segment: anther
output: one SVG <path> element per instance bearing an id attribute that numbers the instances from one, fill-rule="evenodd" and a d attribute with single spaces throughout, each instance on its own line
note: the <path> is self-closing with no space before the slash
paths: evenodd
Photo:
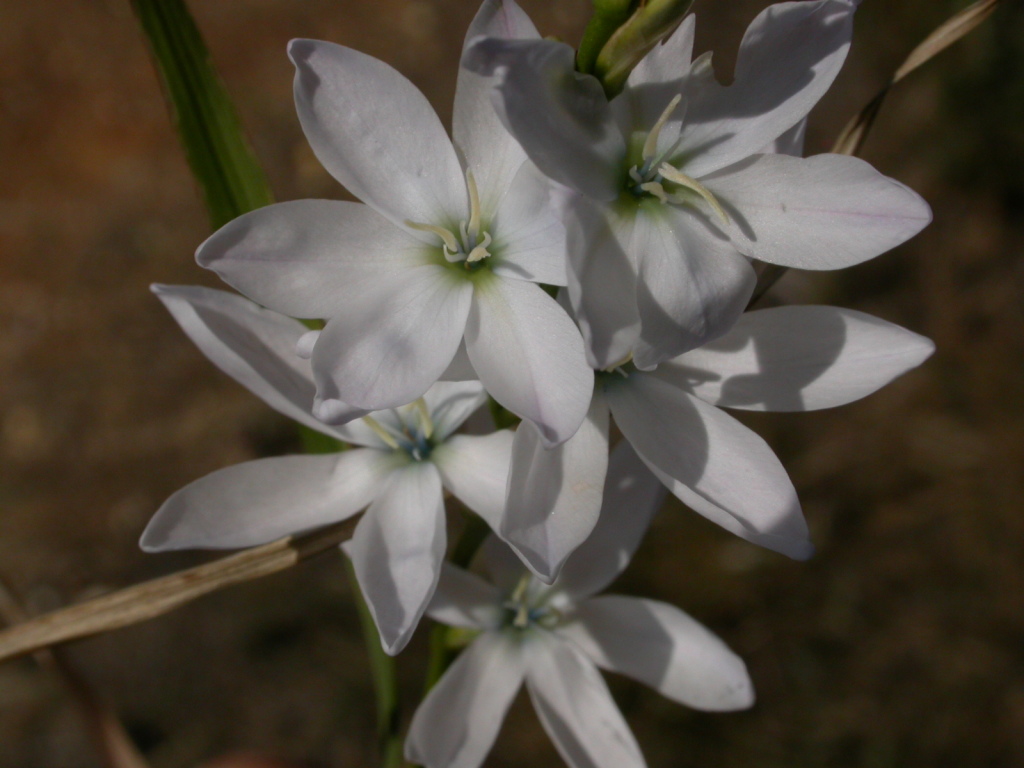
<path id="1" fill-rule="evenodd" d="M 662 129 L 682 99 L 682 94 L 677 94 L 669 103 L 652 128 L 645 141 L 642 152 L 642 156 L 644 160 L 648 160 L 654 157 L 657 151 L 657 145 L 660 135 Z"/>
<path id="2" fill-rule="evenodd" d="M 659 174 L 665 179 L 696 193 L 708 203 L 725 224 L 729 224 L 729 218 L 724 209 L 711 192 L 696 180 L 688 176 L 667 163 L 662 163 L 658 168 Z"/>
<path id="3" fill-rule="evenodd" d="M 441 238 L 446 249 L 453 255 L 459 253 L 461 249 L 458 240 L 455 235 L 448 230 L 438 226 L 426 224 L 422 224 L 406 220 L 405 225 L 412 229 L 431 233 L 436 235 Z"/>
<path id="4" fill-rule="evenodd" d="M 422 434 L 429 440 L 433 435 L 434 427 L 429 410 L 424 398 L 421 397 L 414 402 L 420 421 Z"/>
<path id="5" fill-rule="evenodd" d="M 481 243 L 475 246 L 466 257 L 466 263 L 471 264 L 481 260 L 491 255 L 487 249 L 487 247 L 492 241 L 490 234 L 485 232 Z"/>
<path id="6" fill-rule="evenodd" d="M 399 450 L 400 446 L 397 440 L 376 420 L 369 416 L 365 416 L 362 420 L 382 441 L 394 450 Z"/>

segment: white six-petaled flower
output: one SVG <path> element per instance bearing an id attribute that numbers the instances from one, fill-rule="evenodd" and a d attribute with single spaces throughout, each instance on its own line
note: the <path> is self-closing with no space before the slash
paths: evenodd
<path id="1" fill-rule="evenodd" d="M 524 681 L 538 716 L 563 758 L 574 768 L 641 768 L 645 763 L 641 752 L 597 670 L 598 666 L 642 681 L 669 698 L 700 710 L 723 711 L 747 708 L 753 701 L 753 688 L 743 663 L 719 638 L 677 608 L 659 601 L 611 595 L 594 597 L 627 566 L 665 492 L 627 445 L 622 443 L 611 458 L 603 512 L 593 534 L 568 561 L 554 585 L 545 585 L 530 575 L 506 547 L 494 538 L 485 543 L 481 558 L 492 582 L 447 564 L 428 612 L 436 621 L 481 632 L 427 695 L 413 719 L 406 745 L 406 758 L 427 768 L 477 768 L 488 754 L 510 704 Z"/>
<path id="2" fill-rule="evenodd" d="M 494 100 L 503 121 L 539 168 L 564 188 L 562 217 L 568 233 L 570 267 L 569 294 L 596 369 L 608 369 L 629 358 L 643 371 L 725 333 L 745 309 L 756 279 L 749 258 L 789 267 L 833 270 L 872 258 L 910 238 L 930 221 L 929 207 L 917 194 L 856 158 L 826 154 L 804 159 L 779 151 L 778 141 L 796 130 L 833 81 L 849 50 L 855 0 L 817 0 L 773 4 L 754 20 L 741 43 L 733 84 L 725 88 L 716 82 L 707 55 L 692 61 L 694 19 L 691 15 L 665 43 L 655 47 L 631 73 L 623 92 L 608 102 L 597 79 L 574 72 L 574 53 L 568 45 L 548 40 L 481 39 L 471 42 L 464 61 L 476 71 L 499 75 Z"/>
<path id="3" fill-rule="evenodd" d="M 237 218 L 210 237 L 197 251 L 198 261 L 258 303 L 293 317 L 328 319 L 311 352 L 317 391 L 316 413 L 322 420 L 341 424 L 359 412 L 399 406 L 417 399 L 446 372 L 463 343 L 474 370 L 491 395 L 514 413 L 537 424 L 549 445 L 563 441 L 575 432 L 586 412 L 589 378 L 580 333 L 566 314 L 539 284 L 566 284 L 564 230 L 550 208 L 548 190 L 521 148 L 500 124 L 489 101 L 489 79 L 461 68 L 457 85 L 451 141 L 425 97 L 412 83 L 385 63 L 354 50 L 326 42 L 294 40 L 288 50 L 296 67 L 295 100 L 303 130 L 322 165 L 364 204 L 322 200 L 300 200 L 273 205 Z M 478 14 L 468 34 L 530 39 L 539 36 L 527 16 L 513 4 L 487 0 Z"/>
<path id="4" fill-rule="evenodd" d="M 160 508 L 142 535 L 141 546 L 149 552 L 191 548 L 233 548 L 253 546 L 346 519 L 365 509 L 348 548 L 359 582 L 378 626 L 385 650 L 395 654 L 406 644 L 434 590 L 446 548 L 443 488 L 447 489 L 496 528 L 502 511 L 513 434 L 505 429 L 482 437 L 453 433 L 487 398 L 480 382 L 438 382 L 416 403 L 370 415 L 342 426 L 325 425 L 311 414 L 314 386 L 309 362 L 294 351 L 307 330 L 300 322 L 259 307 L 242 297 L 201 287 L 157 286 L 153 288 L 183 329 L 211 361 L 280 412 L 319 432 L 356 446 L 341 453 L 263 458 L 219 470 L 177 491 Z"/>

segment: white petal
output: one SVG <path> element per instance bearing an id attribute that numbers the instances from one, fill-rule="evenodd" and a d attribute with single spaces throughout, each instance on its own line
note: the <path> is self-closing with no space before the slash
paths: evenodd
<path id="1" fill-rule="evenodd" d="M 427 609 L 427 615 L 436 621 L 451 626 L 475 629 L 489 629 L 499 627 L 504 611 L 502 607 L 503 595 L 491 584 L 474 574 L 445 562 L 442 566 L 441 574 L 435 592 Z"/>
<path id="2" fill-rule="evenodd" d="M 495 84 L 494 78 L 481 75 L 460 65 L 456 87 L 452 127 L 453 140 L 457 148 L 461 151 L 466 167 L 472 171 L 479 190 L 482 209 L 487 212 L 494 212 L 517 172 L 527 158 L 525 152 L 502 124 L 491 102 L 491 90 Z M 539 34 L 527 15 L 511 0 L 485 0 L 466 33 L 464 49 L 472 41 L 481 36 L 509 39 L 537 39 Z"/>
<path id="3" fill-rule="evenodd" d="M 444 510 L 440 477 L 432 463 L 414 462 L 396 472 L 359 522 L 348 549 L 359 583 L 380 633 L 382 645 L 387 653 L 394 655 L 404 648 L 431 598 L 438 580 L 446 546 Z"/>
<path id="4" fill-rule="evenodd" d="M 623 674 L 646 684 L 670 699 L 694 708 L 709 711 L 729 711 L 748 708 L 754 702 L 753 686 L 742 660 L 716 636 L 689 616 L 673 606 L 656 601 L 611 595 L 595 598 L 578 605 L 571 622 L 559 628 L 558 633 L 576 643 L 600 667 Z"/>
<path id="5" fill-rule="evenodd" d="M 806 117 L 790 129 L 760 150 L 757 154 L 767 154 L 772 153 L 788 155 L 794 157 L 802 157 L 804 153 L 807 125 Z"/>
<path id="6" fill-rule="evenodd" d="M 282 414 L 310 428 L 340 438 L 339 432 L 317 420 L 311 413 L 315 391 L 310 363 L 296 355 L 296 343 L 308 329 L 298 321 L 262 308 L 240 296 L 203 287 L 155 285 L 151 288 L 165 305 L 188 336 L 215 365 Z M 343 420 L 364 415 L 365 410 L 341 408 L 339 414 Z"/>
<path id="7" fill-rule="evenodd" d="M 299 119 L 311 147 L 323 166 L 354 195 L 400 227 L 404 221 L 442 225 L 467 218 L 468 202 L 462 168 L 441 123 L 423 94 L 407 79 L 385 63 L 357 51 L 334 44 L 310 40 L 292 40 L 288 52 L 296 68 L 294 91 Z"/>
<path id="8" fill-rule="evenodd" d="M 429 388 L 423 397 L 433 424 L 433 441 L 441 442 L 454 432 L 479 408 L 487 401 L 487 393 L 479 381 L 440 381 Z"/>
<path id="9" fill-rule="evenodd" d="M 492 268 L 495 273 L 502 276 L 559 286 L 567 284 L 567 265 L 564 227 L 555 212 L 551 202 L 551 184 L 532 163 L 524 163 L 498 209 L 491 231 L 494 238 Z"/>
<path id="10" fill-rule="evenodd" d="M 494 531 L 498 529 L 505 502 L 505 491 L 508 479 L 514 435 L 508 430 L 502 430 L 486 436 L 455 435 L 433 450 L 432 458 L 441 474 L 445 486 L 462 502 L 486 521 Z"/>
<path id="11" fill-rule="evenodd" d="M 818 0 L 814 2 L 789 2 L 770 5 L 749 26 L 741 44 L 733 84 L 725 88 L 712 81 L 691 94 L 680 154 L 694 154 L 684 168 L 686 173 L 697 178 L 743 159 L 760 150 L 804 118 L 832 84 L 846 57 L 849 48 L 856 2 L 849 0 Z"/>
<path id="12" fill-rule="evenodd" d="M 463 65 L 478 73 L 498 76 L 494 102 L 502 122 L 523 147 L 533 162 L 548 176 L 596 199 L 611 200 L 617 197 L 620 166 L 625 150 L 625 142 L 615 123 L 600 83 L 594 77 L 575 73 L 575 53 L 569 45 L 549 40 L 513 41 L 493 38 L 482 38 L 470 44 L 463 57 Z"/>
<path id="13" fill-rule="evenodd" d="M 740 246 L 755 258 L 774 264 L 805 269 L 840 269 L 871 259 L 911 238 L 931 221 L 931 212 L 926 202 L 908 187 L 879 173 L 869 164 L 857 158 L 826 154 L 803 159 L 774 154 L 757 156 L 703 180 L 706 185 L 731 214 L 745 239 Z"/>
<path id="14" fill-rule="evenodd" d="M 497 633 L 485 633 L 472 643 L 457 659 L 420 705 L 413 718 L 406 743 L 405 756 L 408 761 L 429 768 L 476 768 L 483 763 L 494 742 L 506 713 L 521 685 L 523 677 L 523 664 L 519 646 Z"/>
<path id="15" fill-rule="evenodd" d="M 573 768 L 645 768 L 645 762 L 633 735 L 622 717 L 597 669 L 575 646 L 550 635 L 538 633 L 525 648 L 527 659 L 527 686 L 537 714 L 563 759 Z"/>
<path id="16" fill-rule="evenodd" d="M 630 354 L 639 334 L 640 323 L 636 303 L 636 266 L 628 248 L 632 239 L 636 216 L 618 214 L 613 208 L 575 194 L 563 198 L 562 214 L 566 229 L 569 264 L 568 296 L 585 341 L 589 363 L 596 369 L 603 370 L 619 363 Z"/>
<path id="17" fill-rule="evenodd" d="M 838 406 L 863 398 L 920 364 L 934 352 L 934 344 L 929 339 L 872 316 L 851 310 L 820 306 L 786 306 L 746 313 L 729 333 L 714 342 L 659 367 L 657 376 L 668 377 L 705 401 L 721 407 L 771 411 L 805 411 Z"/>
<path id="18" fill-rule="evenodd" d="M 636 294 L 641 326 L 639 339 L 634 349 L 634 361 L 638 367 L 645 370 L 707 342 L 728 330 L 744 310 L 756 284 L 756 275 L 747 259 L 698 212 L 655 203 L 638 211 L 633 232 L 632 251 L 639 266 Z"/>
<path id="19" fill-rule="evenodd" d="M 627 441 L 623 440 L 616 447 L 610 457 L 600 517 L 591 535 L 566 562 L 557 583 L 558 587 L 574 597 L 586 597 L 602 590 L 625 569 L 647 530 L 651 520 L 664 501 L 666 490 L 661 481 L 652 474 Z"/>
<path id="20" fill-rule="evenodd" d="M 695 27 L 695 15 L 691 14 L 683 19 L 679 26 L 669 37 L 653 47 L 631 72 L 627 80 L 627 89 L 648 85 L 679 80 L 688 71 L 693 55 Z"/>
<path id="21" fill-rule="evenodd" d="M 498 402 L 516 414 L 537 424 L 546 442 L 556 444 L 569 438 L 579 427 L 589 406 L 593 385 L 593 374 L 585 359 L 582 337 L 573 322 L 561 307 L 536 284 L 496 277 L 477 283 L 466 329 L 466 342 L 468 354 L 486 389 Z"/>
<path id="22" fill-rule="evenodd" d="M 428 249 L 424 244 L 365 205 L 350 202 L 319 200 L 298 200 L 261 208 L 232 220 L 207 239 L 196 252 L 198 264 L 213 270 L 228 283 L 257 302 L 294 317 L 328 318 L 360 291 L 365 280 L 378 280 L 400 269 L 427 263 Z"/>
<path id="23" fill-rule="evenodd" d="M 430 265 L 396 273 L 388 286 L 352 298 L 346 306 L 328 322 L 315 347 L 312 361 L 319 399 L 340 401 L 368 409 L 383 409 L 411 403 L 436 382 L 452 361 L 465 329 L 472 293 L 471 285 L 455 276 L 445 267 Z"/>
<path id="24" fill-rule="evenodd" d="M 576 434 L 559 446 L 546 449 L 538 429 L 530 422 L 524 422 L 517 428 L 512 454 L 512 469 L 508 479 L 508 495 L 500 533 L 540 580 L 550 584 L 558 575 L 566 559 L 590 534 L 598 520 L 608 462 L 608 407 L 599 396 L 594 398 L 586 418 Z"/>
<path id="25" fill-rule="evenodd" d="M 219 470 L 179 490 L 162 505 L 143 533 L 140 544 L 144 550 L 153 552 L 192 548 L 216 549 L 255 546 L 286 536 L 346 519 L 370 503 L 396 466 L 393 456 L 371 449 L 356 449 L 336 454 L 276 457 L 247 462 Z"/>
<path id="26" fill-rule="evenodd" d="M 606 395 L 616 423 L 641 457 L 681 500 L 709 519 L 741 537 L 797 559 L 809 557 L 812 551 L 807 529 L 794 488 L 779 460 L 760 437 L 731 417 L 652 374 L 639 373 L 622 382 L 607 378 Z"/>

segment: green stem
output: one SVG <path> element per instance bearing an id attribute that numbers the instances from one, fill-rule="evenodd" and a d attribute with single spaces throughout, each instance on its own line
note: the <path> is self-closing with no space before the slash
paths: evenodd
<path id="1" fill-rule="evenodd" d="M 174 123 L 193 174 L 201 189 L 212 226 L 216 228 L 245 213 L 274 201 L 264 174 L 247 143 L 230 99 L 210 60 L 209 53 L 184 0 L 132 0 L 132 6 L 143 30 L 162 80 Z"/>
<path id="2" fill-rule="evenodd" d="M 372 615 L 361 592 L 351 560 L 344 557 L 368 652 L 376 699 L 377 719 L 377 733 L 383 768 L 400 768 L 403 763 L 403 744 L 400 731 L 400 715 L 394 658 L 385 653 Z"/>
<path id="3" fill-rule="evenodd" d="M 607 42 L 617 29 L 629 19 L 640 0 L 593 0 L 594 12 L 584 31 L 576 59 L 577 70 L 583 73 L 592 73 L 599 54 Z"/>
<path id="4" fill-rule="evenodd" d="M 452 643 L 452 628 L 438 623 L 431 629 L 429 654 L 424 689 L 425 694 L 431 690 L 458 655 L 459 651 Z M 451 559 L 452 565 L 466 569 L 490 532 L 490 528 L 483 519 L 475 515 L 466 515 L 465 526 L 456 544 Z"/>

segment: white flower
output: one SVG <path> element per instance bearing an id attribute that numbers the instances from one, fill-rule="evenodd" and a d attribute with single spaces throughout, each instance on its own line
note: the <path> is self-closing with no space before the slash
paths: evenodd
<path id="1" fill-rule="evenodd" d="M 593 598 L 625 568 L 662 499 L 664 491 L 625 443 L 613 453 L 601 520 L 593 534 L 568 561 L 558 581 L 549 587 L 528 576 L 510 551 L 493 538 L 485 544 L 483 555 L 494 584 L 447 564 L 428 614 L 442 623 L 481 631 L 435 686 L 414 715 L 406 745 L 406 759 L 429 768 L 475 768 L 483 762 L 496 737 L 508 708 L 524 680 L 538 716 L 565 761 L 574 768 L 638 768 L 646 763 L 596 667 L 618 672 L 650 685 L 666 697 L 695 708 L 713 711 L 739 710 L 753 704 L 753 689 L 743 662 L 702 625 L 671 605 L 651 600 L 610 595 Z"/>
<path id="2" fill-rule="evenodd" d="M 286 315 L 329 319 L 311 352 L 319 417 L 340 424 L 356 412 L 393 407 L 413 401 L 444 374 L 463 341 L 471 363 L 490 394 L 513 412 L 538 424 L 547 443 L 561 442 L 574 433 L 585 415 L 589 377 L 580 333 L 566 314 L 537 283 L 566 284 L 564 231 L 552 212 L 545 183 L 497 119 L 488 99 L 488 79 L 463 69 L 459 73 L 453 119 L 453 144 L 421 91 L 389 65 L 354 50 L 322 41 L 294 40 L 288 50 L 296 67 L 295 100 L 304 132 L 322 165 L 364 204 L 320 200 L 291 201 L 258 210 L 230 222 L 198 248 L 197 259 L 251 299 Z M 514 38 L 537 38 L 532 22 L 513 4 L 487 0 L 468 32 Z"/>
<path id="3" fill-rule="evenodd" d="M 504 430 L 486 436 L 454 435 L 454 431 L 487 399 L 479 382 L 439 382 L 416 403 L 370 415 L 339 428 L 324 424 L 310 414 L 315 390 L 309 361 L 294 353 L 307 329 L 297 321 L 259 307 L 240 296 L 198 287 L 154 286 L 155 291 L 185 331 L 211 361 L 280 412 L 313 429 L 360 447 L 334 454 L 274 457 L 251 461 L 214 472 L 176 492 L 160 508 L 142 535 L 141 546 L 149 552 L 193 548 L 235 548 L 259 545 L 281 537 L 344 520 L 366 509 L 347 548 L 388 653 L 397 653 L 406 644 L 434 590 L 446 548 L 443 487 L 496 527 L 502 510 L 513 434 Z"/>
<path id="4" fill-rule="evenodd" d="M 927 359 L 935 348 L 931 340 L 887 322 L 856 311 L 820 306 L 788 306 L 745 313 L 725 336 L 645 372 L 629 364 L 597 373 L 595 391 L 585 428 L 564 444 L 545 451 L 525 424 L 516 433 L 509 484 L 510 500 L 500 530 L 536 575 L 550 583 L 564 560 L 596 524 L 598 507 L 589 491 L 603 481 L 604 467 L 596 457 L 602 437 L 606 446 L 609 415 L 646 464 L 688 506 L 741 538 L 801 560 L 814 552 L 796 493 L 784 467 L 764 440 L 721 409 L 776 411 L 807 411 L 838 406 L 863 398 Z M 536 510 L 515 501 L 522 496 L 538 504 Z M 510 490 L 526 483 L 518 494 Z"/>
<path id="5" fill-rule="evenodd" d="M 855 158 L 828 154 L 805 159 L 776 153 L 778 140 L 798 126 L 835 78 L 849 49 L 855 1 L 818 0 L 771 5 L 752 22 L 740 47 L 734 82 L 726 88 L 715 82 L 708 55 L 692 61 L 694 19 L 690 16 L 666 43 L 655 47 L 632 72 L 623 92 L 609 103 L 595 78 L 573 73 L 573 50 L 560 42 L 487 39 L 472 42 L 463 61 L 476 71 L 500 75 L 495 100 L 502 119 L 540 169 L 565 187 L 563 219 L 567 229 L 570 261 L 569 294 L 597 369 L 609 368 L 630 356 L 638 368 L 647 370 L 728 330 L 747 304 L 755 279 L 748 257 L 783 266 L 810 269 L 837 269 L 872 258 L 911 237 L 930 221 L 930 209 L 918 195 Z"/>

